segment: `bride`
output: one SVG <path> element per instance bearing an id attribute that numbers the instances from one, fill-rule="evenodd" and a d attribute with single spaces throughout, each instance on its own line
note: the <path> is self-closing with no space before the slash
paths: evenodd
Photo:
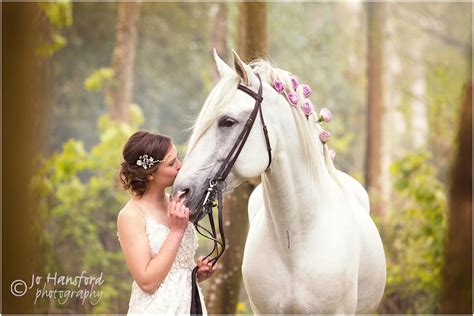
<path id="1" fill-rule="evenodd" d="M 123 161 L 121 165 L 120 176 L 124 188 L 130 191 L 134 194 L 119 213 L 117 218 L 118 236 L 128 269 L 133 278 L 128 314 L 189 314 L 191 303 L 191 274 L 195 266 L 194 257 L 198 244 L 195 230 L 189 219 L 189 209 L 179 202 L 171 201 L 164 190 L 172 185 L 181 167 L 176 148 L 171 139 L 165 136 L 139 131 L 129 138 L 123 149 Z M 199 257 L 197 277 L 199 283 L 209 278 L 216 271 L 216 265 L 211 269 L 211 263 Z M 198 285 L 203 313 L 207 313 L 201 291 Z"/>

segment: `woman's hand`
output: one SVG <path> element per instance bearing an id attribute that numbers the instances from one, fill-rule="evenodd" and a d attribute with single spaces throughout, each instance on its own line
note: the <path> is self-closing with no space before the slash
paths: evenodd
<path id="1" fill-rule="evenodd" d="M 171 232 L 174 232 L 184 234 L 185 231 L 188 225 L 189 217 L 190 210 L 181 202 L 171 201 L 168 206 L 167 214 L 170 222 L 170 228 Z"/>
<path id="2" fill-rule="evenodd" d="M 197 276 L 197 280 L 200 282 L 204 281 L 211 277 L 217 269 L 217 264 L 212 267 L 212 263 L 207 259 L 204 260 L 204 256 L 200 256 L 198 260 L 197 267 L 198 265 Z"/>

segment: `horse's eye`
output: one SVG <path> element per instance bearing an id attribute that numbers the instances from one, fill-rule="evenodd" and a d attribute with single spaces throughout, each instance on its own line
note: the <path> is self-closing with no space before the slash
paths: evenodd
<path id="1" fill-rule="evenodd" d="M 231 127 L 236 124 L 236 121 L 233 119 L 228 117 L 224 117 L 220 119 L 218 125 L 220 127 Z"/>

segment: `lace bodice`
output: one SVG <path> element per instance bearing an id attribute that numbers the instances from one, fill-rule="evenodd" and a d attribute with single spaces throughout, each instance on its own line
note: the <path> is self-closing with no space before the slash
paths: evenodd
<path id="1" fill-rule="evenodd" d="M 189 314 L 191 301 L 191 278 L 192 270 L 196 265 L 194 259 L 195 253 L 198 246 L 196 232 L 192 223 L 188 223 L 186 230 L 181 241 L 177 255 L 168 274 L 157 290 L 153 294 L 149 294 L 143 291 L 134 280 L 132 284 L 131 295 L 128 314 Z M 168 227 L 153 220 L 145 217 L 146 227 L 146 233 L 149 241 L 151 257 L 154 257 L 159 251 L 163 243 L 166 239 L 170 231 Z M 198 285 L 203 311 L 207 314 L 201 290 Z"/>

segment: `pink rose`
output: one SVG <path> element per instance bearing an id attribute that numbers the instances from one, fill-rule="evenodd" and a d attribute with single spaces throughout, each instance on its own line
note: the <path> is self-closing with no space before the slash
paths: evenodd
<path id="1" fill-rule="evenodd" d="M 302 84 L 301 86 L 303 90 L 303 93 L 306 98 L 309 98 L 311 96 L 312 92 L 311 88 L 307 85 L 306 84 Z"/>
<path id="2" fill-rule="evenodd" d="M 325 143 L 329 140 L 330 136 L 330 132 L 329 132 L 325 130 L 324 129 L 321 133 L 320 131 L 319 137 L 322 142 Z"/>
<path id="3" fill-rule="evenodd" d="M 331 149 L 330 148 L 329 153 L 331 158 L 333 161 L 336 156 L 336 154 L 335 150 Z"/>
<path id="4" fill-rule="evenodd" d="M 297 77 L 291 77 L 291 81 L 293 89 L 296 90 L 296 89 L 299 85 L 299 83 L 297 79 L 295 78 Z"/>
<path id="5" fill-rule="evenodd" d="M 280 93 L 284 90 L 286 86 L 285 86 L 284 82 L 281 81 L 277 79 L 272 82 L 272 84 L 273 88 L 279 93 Z"/>
<path id="6" fill-rule="evenodd" d="M 309 99 L 305 99 L 302 106 L 302 109 L 305 115 L 308 116 L 312 114 L 314 108 L 312 103 Z"/>
<path id="7" fill-rule="evenodd" d="M 298 101 L 298 97 L 295 93 L 289 92 L 287 93 L 287 97 L 291 105 L 296 106 Z"/>
<path id="8" fill-rule="evenodd" d="M 332 119 L 332 113 L 326 108 L 322 108 L 319 113 L 320 119 L 319 117 L 319 122 L 325 121 L 323 122 L 329 123 Z"/>

